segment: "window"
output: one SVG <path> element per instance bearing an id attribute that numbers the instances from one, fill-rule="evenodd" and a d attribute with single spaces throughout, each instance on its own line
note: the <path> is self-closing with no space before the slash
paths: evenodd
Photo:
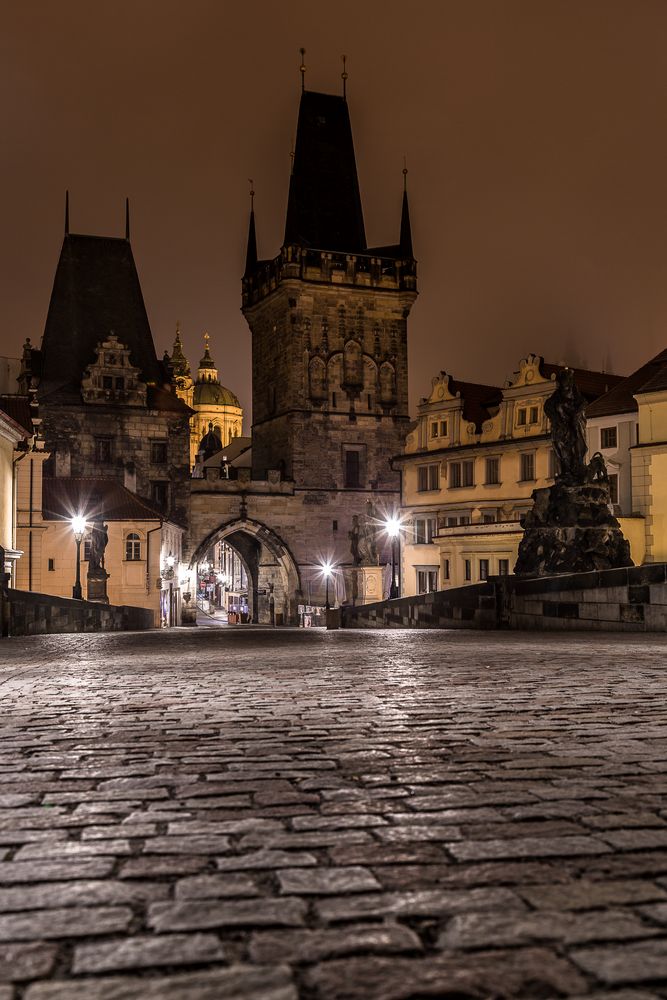
<path id="1" fill-rule="evenodd" d="M 464 577 L 466 581 L 470 581 L 472 577 L 471 574 L 471 559 L 464 559 Z"/>
<path id="2" fill-rule="evenodd" d="M 431 438 L 437 438 L 439 433 L 439 425 L 438 421 L 433 421 L 435 422 L 431 422 L 430 433 Z"/>
<path id="3" fill-rule="evenodd" d="M 95 461 L 99 464 L 110 464 L 112 461 L 112 439 L 109 437 L 96 437 L 94 442 L 95 446 Z"/>
<path id="4" fill-rule="evenodd" d="M 446 525 L 449 527 L 457 526 L 458 522 L 458 518 L 455 516 L 448 516 L 446 520 Z"/>
<path id="5" fill-rule="evenodd" d="M 436 591 L 438 587 L 438 569 L 432 568 L 417 569 L 417 590 L 419 594 L 423 594 Z"/>
<path id="6" fill-rule="evenodd" d="M 103 389 L 108 390 L 113 390 L 113 376 L 103 375 L 102 378 L 102 385 Z"/>
<path id="7" fill-rule="evenodd" d="M 482 513 L 482 523 L 488 524 L 495 523 L 496 519 L 495 514 L 488 512 Z"/>
<path id="8" fill-rule="evenodd" d="M 55 559 L 53 558 L 49 558 L 48 561 L 48 571 L 51 572 L 55 571 Z"/>
<path id="9" fill-rule="evenodd" d="M 361 486 L 360 453 L 358 450 L 347 449 L 344 453 L 344 484 L 346 488 L 357 488 Z"/>
<path id="10" fill-rule="evenodd" d="M 420 492 L 440 490 L 439 471 L 439 464 L 428 465 L 418 466 L 418 491 Z"/>
<path id="11" fill-rule="evenodd" d="M 522 453 L 520 456 L 520 481 L 530 481 L 535 479 L 535 455 L 532 451 L 528 453 Z"/>
<path id="12" fill-rule="evenodd" d="M 126 536 L 125 547 L 125 559 L 128 561 L 136 561 L 141 559 L 141 545 L 140 536 L 136 533 L 130 533 Z"/>
<path id="13" fill-rule="evenodd" d="M 150 460 L 152 464 L 158 464 L 163 465 L 167 463 L 167 442 L 154 440 L 150 445 Z"/>
<path id="14" fill-rule="evenodd" d="M 539 408 L 536 406 L 530 406 L 530 423 L 533 424 L 538 423 L 539 415 Z"/>
<path id="15" fill-rule="evenodd" d="M 509 575 L 509 559 L 498 559 L 498 569 L 499 575 Z"/>
<path id="16" fill-rule="evenodd" d="M 619 504 L 618 495 L 618 474 L 609 474 L 608 478 L 609 484 L 609 488 L 610 502 L 613 504 Z"/>
<path id="17" fill-rule="evenodd" d="M 460 515 L 459 520 L 459 525 L 467 525 L 471 523 L 471 519 L 470 515 Z"/>
<path id="18" fill-rule="evenodd" d="M 443 570 L 442 568 L 443 579 L 450 580 L 450 559 L 444 559 L 442 564 Z"/>
<path id="19" fill-rule="evenodd" d="M 124 377 L 120 376 L 115 378 L 115 390 L 124 390 L 125 386 L 125 382 Z"/>
<path id="20" fill-rule="evenodd" d="M 601 448 L 606 449 L 617 448 L 617 430 L 616 425 L 612 427 L 601 428 Z"/>
<path id="21" fill-rule="evenodd" d="M 452 462 L 449 466 L 449 482 L 450 488 L 457 488 L 474 486 L 474 460 L 468 460 L 460 462 Z"/>
<path id="22" fill-rule="evenodd" d="M 499 458 L 487 458 L 485 463 L 486 475 L 485 480 L 486 484 L 500 484 L 499 471 Z"/>
<path id="23" fill-rule="evenodd" d="M 443 419 L 440 423 L 440 437 L 448 437 L 448 421 Z"/>
<path id="24" fill-rule="evenodd" d="M 338 520 L 336 519 L 335 518 L 332 522 L 332 529 L 333 531 L 337 531 L 338 529 Z"/>
<path id="25" fill-rule="evenodd" d="M 151 500 L 159 509 L 167 509 L 169 496 L 169 484 L 165 481 L 154 481 L 150 483 L 151 489 Z"/>
<path id="26" fill-rule="evenodd" d="M 415 519 L 414 544 L 430 544 L 437 533 L 437 519 L 434 517 Z"/>
<path id="27" fill-rule="evenodd" d="M 527 411 L 524 407 L 517 410 L 517 426 L 525 426 L 527 423 Z"/>
<path id="28" fill-rule="evenodd" d="M 479 579 L 483 581 L 488 580 L 489 574 L 489 559 L 479 559 Z"/>

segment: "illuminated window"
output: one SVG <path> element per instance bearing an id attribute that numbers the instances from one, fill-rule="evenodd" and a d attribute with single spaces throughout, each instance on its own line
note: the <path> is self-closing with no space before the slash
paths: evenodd
<path id="1" fill-rule="evenodd" d="M 531 452 L 520 454 L 520 481 L 533 481 L 535 478 L 535 454 Z"/>
<path id="2" fill-rule="evenodd" d="M 617 430 L 616 425 L 612 427 L 601 428 L 601 448 L 606 449 L 617 448 Z"/>
<path id="3" fill-rule="evenodd" d="M 439 434 L 439 425 L 438 421 L 431 422 L 430 436 L 433 438 L 437 438 Z"/>
<path id="4" fill-rule="evenodd" d="M 137 561 L 141 559 L 141 545 L 140 536 L 136 533 L 130 533 L 126 536 L 125 547 L 125 559 L 128 561 Z"/>
<path id="5" fill-rule="evenodd" d="M 487 458 L 485 463 L 486 471 L 486 476 L 485 480 L 486 484 L 490 484 L 496 485 L 500 483 L 499 470 L 500 459 L 496 457 L 497 458 Z"/>
<path id="6" fill-rule="evenodd" d="M 415 544 L 430 544 L 437 533 L 437 519 L 434 517 L 420 518 L 415 520 L 415 525 L 414 540 Z"/>

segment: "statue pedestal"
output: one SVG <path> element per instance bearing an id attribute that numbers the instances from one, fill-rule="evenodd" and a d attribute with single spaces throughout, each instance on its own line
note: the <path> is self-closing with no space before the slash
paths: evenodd
<path id="1" fill-rule="evenodd" d="M 101 568 L 93 575 L 88 574 L 87 579 L 87 600 L 91 602 L 104 603 L 109 603 L 109 599 L 107 593 L 107 581 L 109 574 Z"/>
<path id="2" fill-rule="evenodd" d="M 359 566 L 345 570 L 346 582 L 346 591 L 353 605 L 360 605 L 374 603 L 383 600 L 383 569 L 379 566 Z"/>
<path id="3" fill-rule="evenodd" d="M 514 571 L 515 575 L 536 576 L 583 572 L 633 566 L 629 544 L 623 535 L 616 517 L 610 512 L 608 487 L 597 483 L 574 485 L 557 482 L 552 487 L 535 490 L 532 495 L 534 506 L 522 519 L 524 530 Z"/>

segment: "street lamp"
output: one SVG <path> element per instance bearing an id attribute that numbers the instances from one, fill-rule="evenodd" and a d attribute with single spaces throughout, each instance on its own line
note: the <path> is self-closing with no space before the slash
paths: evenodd
<path id="1" fill-rule="evenodd" d="M 399 597 L 399 591 L 396 573 L 396 551 L 397 539 L 399 538 L 401 527 L 401 522 L 399 518 L 394 515 L 385 519 L 385 530 L 391 542 L 392 578 L 389 595 L 390 600 Z"/>
<path id="2" fill-rule="evenodd" d="M 86 527 L 86 519 L 79 514 L 71 518 L 71 525 L 74 535 L 76 543 L 76 576 L 72 594 L 73 599 L 82 600 L 82 593 L 80 571 L 80 550 Z"/>
<path id="3" fill-rule="evenodd" d="M 325 608 L 327 612 L 330 610 L 329 593 L 329 581 L 333 574 L 333 567 L 330 562 L 322 563 L 321 571 L 325 578 Z"/>

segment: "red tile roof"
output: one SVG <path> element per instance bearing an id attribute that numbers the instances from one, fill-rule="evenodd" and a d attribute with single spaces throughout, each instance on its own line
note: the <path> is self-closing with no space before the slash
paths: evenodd
<path id="1" fill-rule="evenodd" d="M 14 421 L 20 428 L 26 432 L 26 436 L 31 436 L 33 433 L 33 429 L 29 403 L 27 397 L 16 395 L 2 395 L 0 398 L 0 409 Z"/>
<path id="2" fill-rule="evenodd" d="M 108 521 L 141 520 L 167 520 L 163 513 L 147 501 L 134 494 L 116 481 L 98 478 L 63 478 L 58 477 L 43 479 L 42 506 L 44 520 L 57 520 L 68 519 L 79 513 L 91 520 L 96 516 Z"/>
<path id="3" fill-rule="evenodd" d="M 577 368 L 572 368 L 576 384 L 582 394 L 591 402 L 606 393 L 623 380 L 623 376 Z M 552 364 L 542 361 L 540 371 L 544 377 L 548 377 L 569 366 Z"/>
<path id="4" fill-rule="evenodd" d="M 603 416 L 609 416 L 622 413 L 636 412 L 638 408 L 634 395 L 655 380 L 667 365 L 667 349 L 665 349 L 630 375 L 623 379 L 616 385 L 590 405 L 586 411 L 587 418 Z M 656 391 L 660 386 L 660 382 L 656 382 Z"/>

